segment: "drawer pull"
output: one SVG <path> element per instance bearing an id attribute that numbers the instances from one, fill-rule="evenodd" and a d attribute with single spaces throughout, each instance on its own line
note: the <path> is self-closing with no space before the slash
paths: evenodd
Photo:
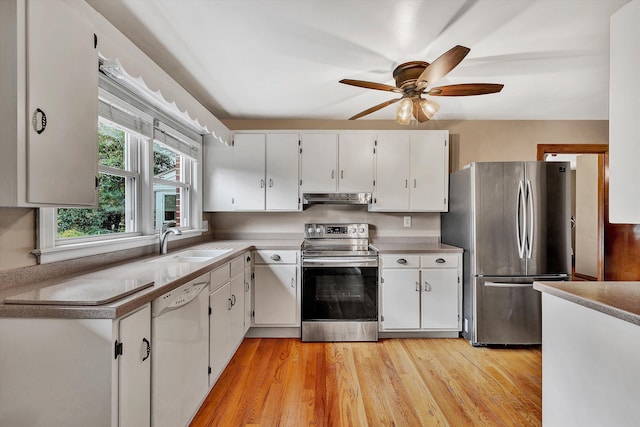
<path id="1" fill-rule="evenodd" d="M 442 258 L 438 258 L 434 261 L 437 262 L 435 263 L 442 264 L 446 263 L 446 260 Z"/>
<path id="2" fill-rule="evenodd" d="M 406 263 L 407 265 L 407 260 L 403 258 L 400 258 L 395 261 L 399 264 L 405 265 Z"/>
<path id="3" fill-rule="evenodd" d="M 428 292 L 432 290 L 431 286 L 426 280 L 425 283 L 424 281 L 425 285 L 424 287 L 426 293 L 427 292 Z"/>
<path id="4" fill-rule="evenodd" d="M 416 292 L 420 292 L 420 283 L 418 282 L 416 282 Z"/>
<path id="5" fill-rule="evenodd" d="M 276 254 L 273 254 L 270 258 L 275 261 L 280 261 L 281 259 L 280 255 Z"/>

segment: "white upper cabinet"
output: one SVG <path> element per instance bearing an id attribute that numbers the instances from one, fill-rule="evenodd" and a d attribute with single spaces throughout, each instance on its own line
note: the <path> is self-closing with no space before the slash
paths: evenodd
<path id="1" fill-rule="evenodd" d="M 338 191 L 345 193 L 357 193 L 366 192 L 371 193 L 373 189 L 374 165 L 374 135 L 364 133 L 340 133 L 339 138 L 338 163 L 339 168 L 338 177 Z"/>
<path id="2" fill-rule="evenodd" d="M 424 131 L 420 132 L 386 133 L 377 135 L 375 160 L 376 170 L 376 180 L 373 203 L 369 209 L 377 211 L 431 211 L 438 212 L 447 210 L 448 202 L 448 131 Z"/>
<path id="3" fill-rule="evenodd" d="M 266 210 L 271 211 L 279 210 L 294 211 L 299 210 L 299 138 L 298 134 L 291 133 L 273 134 L 267 134 L 266 157 Z"/>
<path id="4" fill-rule="evenodd" d="M 609 220 L 613 223 L 625 223 L 640 224 L 640 192 L 636 187 L 640 179 L 640 145 L 638 141 L 640 137 L 640 84 L 640 26 L 640 1 L 632 1 L 611 16 L 610 27 L 610 73 L 609 132 Z"/>
<path id="5" fill-rule="evenodd" d="M 238 134 L 234 135 L 233 149 L 234 193 L 234 210 L 265 210 L 265 156 L 266 134 L 252 134 Z"/>
<path id="6" fill-rule="evenodd" d="M 302 159 L 301 163 L 302 177 L 301 193 L 332 193 L 336 192 L 347 193 L 373 192 L 373 155 L 374 141 L 373 134 L 359 133 L 310 133 L 302 135 Z"/>
<path id="7" fill-rule="evenodd" d="M 249 132 L 234 134 L 233 146 L 229 147 L 214 141 L 205 141 L 205 166 L 204 211 L 296 211 L 300 209 L 299 196 L 299 138 L 297 133 L 264 133 Z"/>
<path id="8" fill-rule="evenodd" d="M 301 146 L 302 150 L 301 157 L 301 193 L 329 193 L 337 191 L 337 161 L 338 135 L 333 133 L 323 133 L 317 134 L 307 133 L 303 133 L 301 139 Z"/>
<path id="9" fill-rule="evenodd" d="M 3 52 L 0 59 L 0 87 L 2 95 L 0 102 L 0 126 L 3 140 L 0 146 L 0 177 L 3 183 L 3 191 L 0 200 L 1 206 L 91 206 L 96 205 L 98 88 L 98 65 L 96 39 L 90 21 L 75 10 L 72 3 L 63 0 L 23 2 L 0 1 L 0 24 L 2 28 Z"/>

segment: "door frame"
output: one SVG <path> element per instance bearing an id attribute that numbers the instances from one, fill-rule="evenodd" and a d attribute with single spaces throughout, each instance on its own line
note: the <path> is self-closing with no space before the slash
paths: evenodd
<path id="1" fill-rule="evenodd" d="M 590 280 L 604 281 L 605 277 L 604 255 L 605 235 L 606 210 L 605 209 L 605 192 L 608 181 L 608 144 L 537 144 L 537 161 L 544 161 L 546 154 L 598 154 L 598 226 L 597 277 L 587 276 L 576 274 L 576 277 Z"/>

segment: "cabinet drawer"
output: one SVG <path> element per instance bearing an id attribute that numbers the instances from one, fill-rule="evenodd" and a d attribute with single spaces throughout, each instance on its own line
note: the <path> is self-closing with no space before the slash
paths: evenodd
<path id="1" fill-rule="evenodd" d="M 230 263 L 230 277 L 235 277 L 241 274 L 243 274 L 244 270 L 244 265 L 245 261 L 244 259 L 244 255 L 234 258 Z"/>
<path id="2" fill-rule="evenodd" d="M 392 254 L 394 255 L 384 255 L 381 257 L 383 268 L 420 268 L 420 256 L 418 255 Z"/>
<path id="3" fill-rule="evenodd" d="M 459 256 L 453 253 L 451 254 L 436 253 L 422 256 L 421 257 L 422 268 L 457 268 Z"/>
<path id="4" fill-rule="evenodd" d="M 298 252 L 289 250 L 256 250 L 255 253 L 255 264 L 297 264 L 298 256 Z"/>
<path id="5" fill-rule="evenodd" d="M 212 292 L 229 281 L 231 276 L 230 273 L 230 263 L 227 263 L 211 272 L 210 292 Z"/>

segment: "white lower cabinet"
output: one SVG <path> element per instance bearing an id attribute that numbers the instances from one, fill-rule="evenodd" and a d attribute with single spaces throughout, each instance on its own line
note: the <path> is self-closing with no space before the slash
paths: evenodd
<path id="1" fill-rule="evenodd" d="M 248 253 L 243 256 L 245 261 L 244 268 L 244 333 L 246 334 L 251 326 L 252 312 L 253 309 L 252 298 L 253 281 L 252 256 Z"/>
<path id="2" fill-rule="evenodd" d="M 396 330 L 457 331 L 461 330 L 460 312 L 462 308 L 461 281 L 461 253 L 436 253 L 434 254 L 416 254 L 382 255 L 381 292 L 381 331 L 392 331 Z"/>
<path id="3" fill-rule="evenodd" d="M 14 426 L 137 426 L 150 426 L 150 353 L 151 309 L 149 303 L 121 319 L 62 319 L 40 318 L 0 318 L 0 426 Z"/>
<path id="4" fill-rule="evenodd" d="M 213 386 L 243 340 L 245 333 L 245 277 L 244 268 L 246 255 L 241 255 L 230 262 L 220 267 L 212 272 L 212 278 L 210 300 L 209 347 L 209 364 L 210 368 L 209 387 Z"/>
<path id="5" fill-rule="evenodd" d="M 300 301 L 298 289 L 298 264 L 299 252 L 288 250 L 277 251 L 271 250 L 257 250 L 255 254 L 254 305 L 254 326 L 300 326 Z"/>

